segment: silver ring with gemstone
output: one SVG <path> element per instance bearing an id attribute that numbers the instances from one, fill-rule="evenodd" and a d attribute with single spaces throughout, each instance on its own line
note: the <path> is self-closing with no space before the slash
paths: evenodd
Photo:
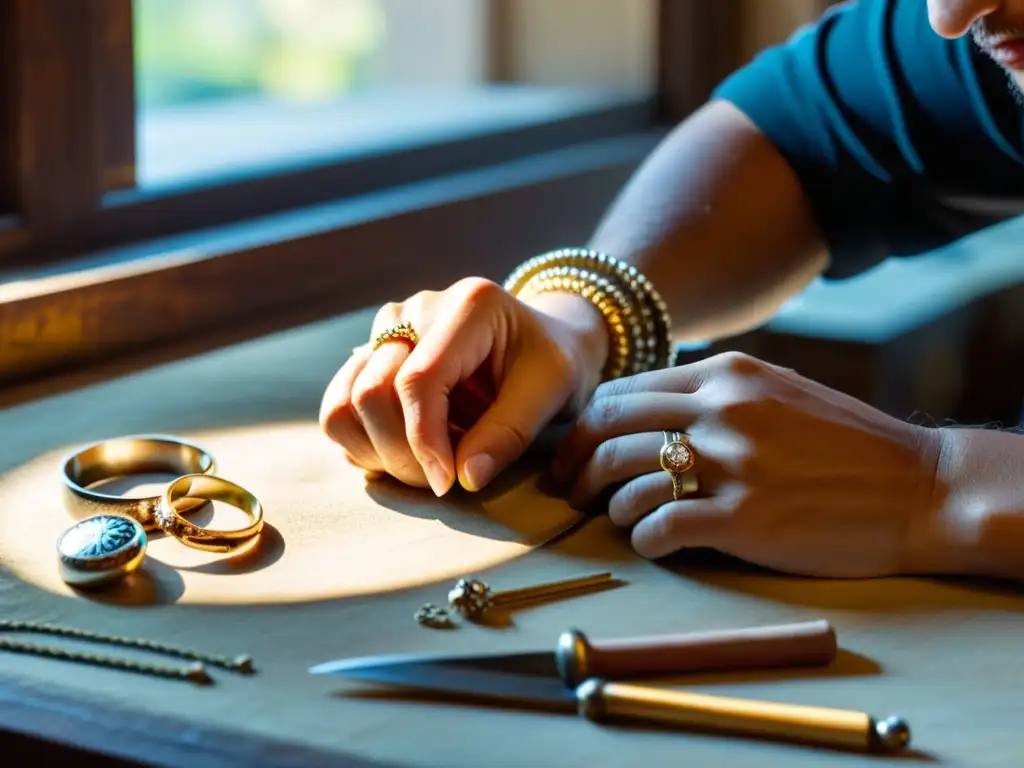
<path id="1" fill-rule="evenodd" d="M 103 587 L 125 578 L 139 568 L 145 558 L 148 540 L 144 527 L 136 520 L 125 515 L 101 514 L 78 521 L 63 532 L 57 542 L 58 561 L 62 578 L 67 584 L 82 588 Z"/>
<path id="2" fill-rule="evenodd" d="M 677 431 L 663 430 L 665 441 L 660 453 L 660 467 L 669 474 L 672 480 L 673 499 L 678 500 L 687 495 L 697 492 L 699 485 L 695 467 L 695 453 L 686 435 Z"/>

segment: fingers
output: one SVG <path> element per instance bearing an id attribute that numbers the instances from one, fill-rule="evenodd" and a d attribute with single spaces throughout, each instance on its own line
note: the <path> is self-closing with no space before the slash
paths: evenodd
<path id="1" fill-rule="evenodd" d="M 410 353 L 408 344 L 401 340 L 386 342 L 370 355 L 352 386 L 351 399 L 356 412 L 369 440 L 387 473 L 408 485 L 422 487 L 432 483 L 413 454 L 406 440 L 403 409 L 395 388 L 395 378 Z"/>
<path id="2" fill-rule="evenodd" d="M 658 432 L 665 430 L 687 431 L 701 413 L 696 396 L 669 392 L 643 392 L 594 398 L 569 432 L 559 447 L 552 471 L 555 480 L 563 483 L 578 472 L 599 446 L 610 439 L 633 433 Z"/>
<path id="3" fill-rule="evenodd" d="M 430 332 L 413 349 L 395 380 L 395 386 L 405 419 L 404 433 L 412 454 L 423 468 L 428 478 L 437 478 L 432 483 L 433 492 L 440 495 L 448 490 L 456 478 L 454 452 L 449 436 L 450 396 L 457 385 L 471 376 L 490 356 L 494 343 L 494 328 L 490 318 L 481 317 L 477 323 L 471 315 L 480 313 L 478 304 L 453 301 L 453 307 L 447 315 L 435 318 Z"/>
<path id="4" fill-rule="evenodd" d="M 559 366 L 568 365 L 551 355 L 549 360 L 533 357 L 513 363 L 493 404 L 469 431 L 459 446 L 457 463 L 461 483 L 470 491 L 478 490 L 488 483 L 496 474 L 521 456 L 543 428 L 563 406 L 568 394 L 552 383 L 571 380 L 571 372 Z"/>
<path id="5" fill-rule="evenodd" d="M 665 504 L 673 501 L 671 477 L 660 468 L 658 471 L 640 475 L 626 483 L 616 490 L 609 499 L 608 514 L 611 521 L 616 525 L 622 527 L 631 527 L 644 517 Z"/>
<path id="6" fill-rule="evenodd" d="M 664 441 L 661 433 L 648 432 L 613 438 L 600 444 L 578 474 L 567 500 L 570 505 L 578 509 L 586 508 L 608 487 L 660 469 L 660 451 Z M 668 486 L 668 498 L 671 499 L 671 482 Z M 666 480 L 669 476 L 662 472 Z"/>
<path id="7" fill-rule="evenodd" d="M 320 424 L 325 434 L 345 450 L 349 462 L 368 471 L 384 472 L 384 466 L 367 435 L 352 403 L 352 386 L 370 356 L 369 344 L 354 349 L 352 354 L 331 380 L 322 399 L 319 417 Z"/>
<path id="8" fill-rule="evenodd" d="M 730 516 L 719 496 L 707 498 L 697 498 L 668 502 L 638 521 L 632 531 L 631 540 L 634 550 L 642 556 L 651 559 L 659 559 L 684 548 L 706 547 L 728 552 L 727 538 Z"/>

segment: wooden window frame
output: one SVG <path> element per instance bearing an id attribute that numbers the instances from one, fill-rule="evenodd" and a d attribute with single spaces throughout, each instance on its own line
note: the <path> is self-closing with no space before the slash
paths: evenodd
<path id="1" fill-rule="evenodd" d="M 726 69 L 724 53 L 709 60 L 708 36 L 693 29 L 725 30 L 732 2 L 661 0 L 659 14 L 660 64 L 656 98 L 624 102 L 540 124 L 343 162 L 155 196 L 133 194 L 134 112 L 131 0 L 0 0 L 4 59 L 0 92 L 7 121 L 0 128 L 7 163 L 0 162 L 0 202 L 8 202 L 16 214 L 0 218 L 0 385 L 31 382 L 163 345 L 215 328 L 227 338 L 284 327 L 303 320 L 346 311 L 426 285 L 438 285 L 469 272 L 497 278 L 527 253 L 585 238 L 613 194 L 667 128 L 703 99 Z M 491 0 L 492 70 L 507 70 L 508 44 L 501 36 L 501 18 L 514 10 L 515 0 Z M 369 251 L 383 255 L 379 260 L 344 256 Z"/>

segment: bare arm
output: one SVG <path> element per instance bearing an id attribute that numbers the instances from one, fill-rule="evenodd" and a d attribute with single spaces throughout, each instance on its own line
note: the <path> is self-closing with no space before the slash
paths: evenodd
<path id="1" fill-rule="evenodd" d="M 942 448 L 936 474 L 933 502 L 929 513 L 917 520 L 908 538 L 916 545 L 909 555 L 907 571 L 921 573 L 946 573 L 979 575 L 1024 581 L 1024 435 L 993 430 L 948 428 L 941 430 Z"/>
<path id="2" fill-rule="evenodd" d="M 678 126 L 640 167 L 607 212 L 590 245 L 634 265 L 650 279 L 668 303 L 677 339 L 709 339 L 735 334 L 763 324 L 787 300 L 823 270 L 828 258 L 796 176 L 776 149 L 739 110 L 725 101 L 711 102 Z M 530 303 L 579 325 L 582 318 L 590 318 L 587 347 L 595 353 L 590 369 L 599 371 L 607 351 L 600 318 L 584 299 L 566 297 L 540 297 Z"/>

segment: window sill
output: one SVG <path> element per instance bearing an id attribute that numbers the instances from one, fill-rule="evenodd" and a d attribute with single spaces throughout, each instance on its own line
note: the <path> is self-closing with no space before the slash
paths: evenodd
<path id="1" fill-rule="evenodd" d="M 163 194 L 239 180 L 352 161 L 507 132 L 518 132 L 562 121 L 621 110 L 630 112 L 647 101 L 647 94 L 605 89 L 542 86 L 525 84 L 492 84 L 476 86 L 429 86 L 376 88 L 331 101 L 312 103 L 283 102 L 266 98 L 233 98 L 142 112 L 138 120 L 138 155 L 137 182 L 142 194 Z M 125 195 L 113 193 L 107 203 L 114 204 Z"/>
<path id="2" fill-rule="evenodd" d="M 584 241 L 615 194 L 664 134 L 650 131 L 584 143 L 516 160 L 272 215 L 91 253 L 53 263 L 0 272 L 0 383 L 8 385 L 120 361 L 144 352 L 149 362 L 179 344 L 206 349 L 393 299 L 426 288 L 440 288 L 469 273 L 499 280 L 523 258 L 548 248 Z"/>

